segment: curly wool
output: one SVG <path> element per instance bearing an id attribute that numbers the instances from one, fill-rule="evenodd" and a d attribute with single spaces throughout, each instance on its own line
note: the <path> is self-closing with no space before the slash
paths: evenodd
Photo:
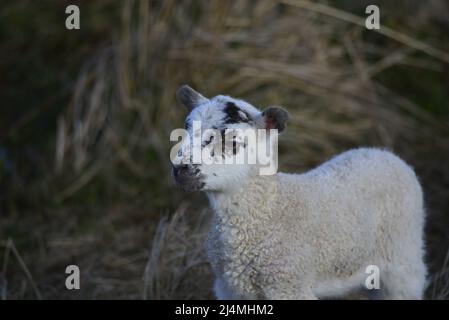
<path id="1" fill-rule="evenodd" d="M 386 299 L 421 299 L 425 285 L 426 269 L 423 259 L 423 235 L 424 215 L 422 190 L 414 172 L 406 163 L 390 152 L 377 149 L 361 148 L 345 152 L 304 174 L 291 174 L 281 173 L 271 176 L 257 176 L 249 178 L 242 187 L 226 192 L 208 192 L 214 216 L 207 243 L 208 256 L 216 275 L 214 290 L 218 299 L 315 299 L 325 297 L 338 297 L 363 286 L 367 275 L 364 271 L 369 264 L 379 266 L 382 296 Z"/>

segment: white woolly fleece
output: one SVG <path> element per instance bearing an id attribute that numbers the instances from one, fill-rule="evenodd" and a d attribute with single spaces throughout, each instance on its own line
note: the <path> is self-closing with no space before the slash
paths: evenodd
<path id="1" fill-rule="evenodd" d="M 331 296 L 336 297 L 363 286 L 366 278 L 365 270 L 368 265 L 377 265 L 380 270 L 381 289 L 382 297 L 388 299 L 421 299 L 425 285 L 426 269 L 423 259 L 423 235 L 424 215 L 422 190 L 413 170 L 404 162 L 392 153 L 377 149 L 362 148 L 345 152 L 304 174 L 289 174 L 281 173 L 271 176 L 253 176 L 242 186 L 227 192 L 211 191 L 207 193 L 215 214 L 207 243 L 208 256 L 217 277 L 214 288 L 218 299 L 314 299 Z"/>

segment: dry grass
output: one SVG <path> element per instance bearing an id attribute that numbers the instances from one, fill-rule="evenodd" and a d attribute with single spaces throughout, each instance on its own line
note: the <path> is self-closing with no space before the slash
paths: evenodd
<path id="1" fill-rule="evenodd" d="M 172 186 L 169 174 L 169 135 L 172 129 L 180 127 L 185 113 L 175 102 L 174 93 L 180 84 L 187 83 L 208 95 L 224 93 L 244 98 L 258 106 L 283 105 L 291 112 L 292 119 L 280 143 L 281 171 L 303 171 L 348 148 L 362 146 L 379 146 L 392 149 L 414 166 L 424 185 L 429 214 L 427 232 L 429 260 L 432 275 L 428 298 L 448 299 L 448 266 L 444 259 L 449 246 L 448 188 L 449 184 L 449 124 L 429 114 L 383 85 L 375 78 L 378 74 L 399 64 L 411 64 L 441 70 L 443 63 L 428 56 L 415 56 L 417 48 L 431 54 L 440 51 L 409 37 L 400 44 L 378 45 L 364 41 L 364 30 L 336 16 L 330 18 L 305 1 L 244 1 L 199 3 L 194 1 L 177 2 L 168 0 L 156 5 L 149 1 L 128 1 L 124 4 L 120 32 L 111 45 L 95 55 L 81 71 L 67 112 L 60 117 L 56 136 L 55 171 L 49 179 L 51 186 L 49 190 L 60 205 L 36 217 L 28 211 L 20 222 L 20 233 L 27 233 L 29 245 L 20 260 L 26 261 L 31 272 L 26 272 L 25 263 L 17 263 L 20 251 L 11 254 L 14 238 L 5 244 L 0 291 L 3 298 L 114 298 L 169 299 L 211 298 L 211 272 L 205 259 L 202 245 L 210 216 L 205 199 L 199 196 L 184 196 Z M 65 266 L 71 262 L 81 267 L 82 290 L 73 293 L 64 288 Z M 16 225 L 16 219 L 2 222 L 6 225 Z"/>

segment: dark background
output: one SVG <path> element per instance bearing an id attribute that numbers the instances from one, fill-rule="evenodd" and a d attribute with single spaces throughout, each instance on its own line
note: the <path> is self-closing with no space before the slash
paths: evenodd
<path id="1" fill-rule="evenodd" d="M 349 148 L 364 146 L 386 147 L 395 152 L 414 167 L 423 185 L 428 215 L 426 230 L 428 266 L 431 272 L 426 298 L 445 299 L 449 297 L 449 265 L 446 259 L 449 246 L 449 28 L 449 3 L 444 0 L 417 1 L 200 1 L 22 1 L 1 1 L 0 29 L 0 298 L 123 299 L 211 298 L 212 275 L 202 245 L 211 213 L 202 194 L 184 194 L 175 188 L 170 180 L 169 135 L 172 129 L 182 127 L 185 110 L 175 102 L 175 92 L 180 84 L 187 83 L 206 95 L 228 94 L 245 99 L 259 107 L 282 105 L 292 113 L 292 119 L 280 142 L 280 171 L 302 172 Z M 382 25 L 380 33 L 363 28 L 367 4 L 379 5 Z M 81 290 L 70 291 L 65 288 L 65 267 L 70 264 L 77 264 L 81 271 Z M 66 30 L 65 7 L 77 3 L 81 12 L 81 30 Z"/>

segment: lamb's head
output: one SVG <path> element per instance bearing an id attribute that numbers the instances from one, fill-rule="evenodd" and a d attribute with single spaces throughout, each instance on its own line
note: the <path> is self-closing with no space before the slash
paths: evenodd
<path id="1" fill-rule="evenodd" d="M 173 177 L 178 186 L 187 191 L 203 190 L 208 191 L 221 191 L 232 188 L 254 175 L 261 174 L 261 167 L 273 166 L 273 161 L 276 161 L 274 170 L 277 170 L 277 143 L 274 155 L 273 149 L 277 139 L 277 132 L 284 130 L 288 117 L 288 113 L 280 107 L 270 107 L 261 111 L 245 101 L 221 95 L 208 99 L 188 86 L 184 85 L 177 91 L 177 99 L 188 108 L 189 113 L 185 120 L 185 129 L 183 139 L 172 150 L 171 158 L 173 163 Z M 179 138 L 179 134 L 174 139 Z"/>

